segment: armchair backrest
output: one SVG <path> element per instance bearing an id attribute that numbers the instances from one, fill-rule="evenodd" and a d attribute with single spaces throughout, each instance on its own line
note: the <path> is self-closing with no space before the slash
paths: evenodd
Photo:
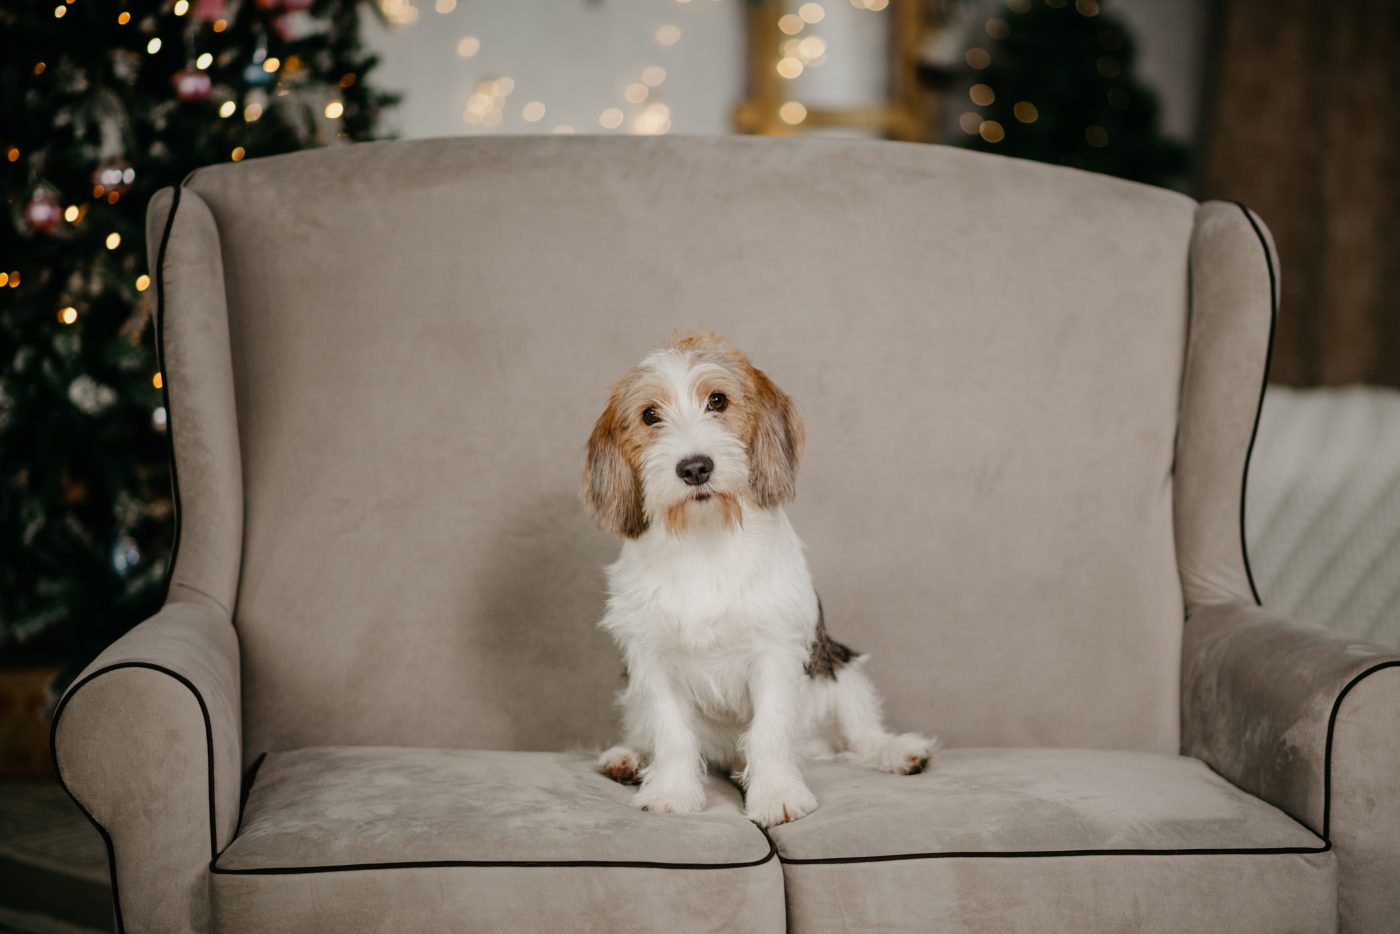
<path id="1" fill-rule="evenodd" d="M 833 635 L 867 653 L 895 726 L 940 733 L 952 743 L 1082 745 L 1174 751 L 1177 743 L 1179 646 L 1184 608 L 1174 518 L 1173 469 L 1187 345 L 1189 258 L 1198 205 L 1182 195 L 1085 173 L 940 147 L 830 140 L 551 138 L 450 139 L 348 146 L 203 169 L 153 202 L 150 224 L 180 496 L 181 542 L 171 582 L 229 609 L 242 645 L 247 753 L 331 742 L 555 749 L 610 740 L 618 654 L 595 627 L 616 542 L 594 528 L 578 500 L 583 445 L 611 382 L 674 329 L 711 328 L 732 339 L 795 398 L 808 424 L 808 449 L 790 516 L 805 541 Z M 1201 485 L 1205 511 L 1229 509 L 1239 476 Z"/>

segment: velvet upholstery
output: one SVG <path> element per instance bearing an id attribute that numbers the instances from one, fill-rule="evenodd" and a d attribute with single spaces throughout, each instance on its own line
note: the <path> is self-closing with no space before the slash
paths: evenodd
<path id="1" fill-rule="evenodd" d="M 631 791 L 596 772 L 591 755 L 362 747 L 320 747 L 267 755 L 255 774 L 238 839 L 218 858 L 211 883 L 219 931 L 578 930 L 654 931 L 661 918 L 682 930 L 780 932 L 785 928 L 781 872 L 768 838 L 744 818 L 737 788 L 711 775 L 704 813 L 659 819 L 629 806 Z"/>
<path id="2" fill-rule="evenodd" d="M 1196 203 L 1175 193 L 1094 175 L 945 148 L 839 140 L 532 138 L 359 145 L 199 169 L 186 185 L 216 217 L 227 289 L 246 516 L 237 614 L 248 697 L 246 755 L 313 744 L 397 744 L 541 749 L 611 741 L 617 652 L 593 626 L 602 605 L 602 568 L 618 547 L 578 507 L 581 450 L 612 381 L 675 328 L 710 327 L 743 346 L 800 405 L 809 433 L 792 519 L 805 542 L 833 633 L 869 654 L 893 723 L 959 743 L 1092 746 L 1177 751 L 1181 590 L 1173 541 L 1171 475 L 1186 336 L 1187 263 Z"/>
<path id="3" fill-rule="evenodd" d="M 1183 751 L 1204 761 L 1246 791 L 1285 810 L 1330 841 L 1339 863 L 1339 899 L 1343 931 L 1387 931 L 1400 923 L 1400 759 L 1400 652 L 1351 639 L 1320 627 L 1301 626 L 1250 604 L 1224 603 L 1196 608 L 1187 624 L 1183 673 Z"/>
<path id="4" fill-rule="evenodd" d="M 208 869 L 212 856 L 232 839 L 239 813 L 241 741 L 239 656 L 236 635 L 227 617 L 209 602 L 171 601 L 157 614 L 118 640 L 78 677 L 60 704 L 54 719 L 55 766 L 65 787 L 100 830 L 108 847 L 119 924 L 125 931 L 176 932 L 209 930 Z"/>
<path id="5" fill-rule="evenodd" d="M 823 806 L 810 816 L 772 830 L 787 880 L 792 930 L 809 932 L 922 929 L 960 934 L 1025 931 L 1314 932 L 1334 929 L 1335 860 L 1320 838 L 1285 814 L 1240 790 L 1194 759 L 1133 752 L 1051 749 L 954 749 L 942 753 L 935 768 L 913 777 L 887 775 L 836 763 L 812 763 L 803 772 Z"/>
<path id="6" fill-rule="evenodd" d="M 837 140 L 500 138 L 357 145 L 212 167 L 153 199 L 148 223 L 175 463 L 179 544 L 164 610 L 107 651 L 65 697 L 53 740 L 62 779 L 110 839 L 124 930 L 479 930 L 676 929 L 863 929 L 1034 930 L 1222 930 L 1241 917 L 1270 930 L 1332 931 L 1339 907 L 1348 931 L 1386 930 L 1394 910 L 1395 680 L 1385 668 L 1354 684 L 1330 731 L 1326 693 L 1376 653 L 1257 615 L 1241 533 L 1243 482 L 1266 364 L 1278 270 L 1266 230 L 1246 211 L 1100 176 L 939 147 Z M 712 327 L 742 345 L 801 406 L 809 434 L 792 520 L 805 541 L 833 635 L 867 653 L 895 727 L 940 733 L 950 745 L 1029 748 L 956 753 L 891 796 L 881 778 L 817 765 L 825 808 L 774 835 L 790 858 L 733 866 L 721 854 L 764 852 L 726 784 L 711 783 L 711 811 L 690 822 L 624 812 L 626 789 L 600 785 L 578 756 L 511 754 L 610 743 L 618 656 L 595 626 L 614 542 L 591 526 L 576 497 L 583 443 L 613 380 L 674 328 Z M 1241 846 L 1130 855 L 901 858 L 927 830 L 972 848 L 1239 839 Z M 559 865 L 539 853 L 623 853 L 633 848 L 679 865 Z M 953 788 L 986 819 L 970 827 L 929 789 Z M 266 752 L 262 769 L 238 828 L 238 773 Z M 537 865 L 475 865 L 470 853 L 530 853 Z M 796 853 L 840 851 L 862 860 L 803 864 Z M 851 820 L 858 787 L 886 806 Z M 390 860 L 378 869 L 311 870 L 344 860 Z M 1255 801 L 1177 754 L 1197 755 Z M 1255 841 L 1310 841 L 1260 855 Z M 452 817 L 435 836 L 426 802 Z"/>

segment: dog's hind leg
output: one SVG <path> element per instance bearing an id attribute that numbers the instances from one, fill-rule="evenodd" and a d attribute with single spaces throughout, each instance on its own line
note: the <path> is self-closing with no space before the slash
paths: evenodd
<path id="1" fill-rule="evenodd" d="M 896 774 L 914 774 L 925 770 L 938 742 L 915 733 L 891 734 L 884 725 L 880 698 L 858 659 L 855 664 L 846 664 L 836 673 L 835 684 L 829 687 L 832 712 L 851 761 L 858 765 Z"/>

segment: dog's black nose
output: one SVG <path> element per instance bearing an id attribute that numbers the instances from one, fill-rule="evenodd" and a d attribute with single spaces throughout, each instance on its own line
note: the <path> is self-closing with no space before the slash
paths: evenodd
<path id="1" fill-rule="evenodd" d="M 710 457 L 702 455 L 693 455 L 682 460 L 677 464 L 676 471 L 677 475 L 687 484 L 693 486 L 698 486 L 707 482 L 713 472 L 714 464 Z"/>

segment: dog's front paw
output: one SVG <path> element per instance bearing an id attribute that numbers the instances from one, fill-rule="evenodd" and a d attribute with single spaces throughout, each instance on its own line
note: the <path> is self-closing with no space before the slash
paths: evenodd
<path id="1" fill-rule="evenodd" d="M 699 781 L 660 780 L 647 778 L 632 800 L 632 805 L 646 812 L 680 814 L 702 811 L 706 802 L 704 787 Z"/>
<path id="2" fill-rule="evenodd" d="M 799 778 L 774 781 L 754 780 L 745 793 L 745 814 L 748 819 L 765 828 L 800 819 L 816 810 L 818 806 L 817 799 Z"/>
<path id="3" fill-rule="evenodd" d="M 605 775 L 621 784 L 635 784 L 640 781 L 641 763 L 640 756 L 629 748 L 622 746 L 615 746 L 602 753 L 597 761 L 597 768 Z"/>

